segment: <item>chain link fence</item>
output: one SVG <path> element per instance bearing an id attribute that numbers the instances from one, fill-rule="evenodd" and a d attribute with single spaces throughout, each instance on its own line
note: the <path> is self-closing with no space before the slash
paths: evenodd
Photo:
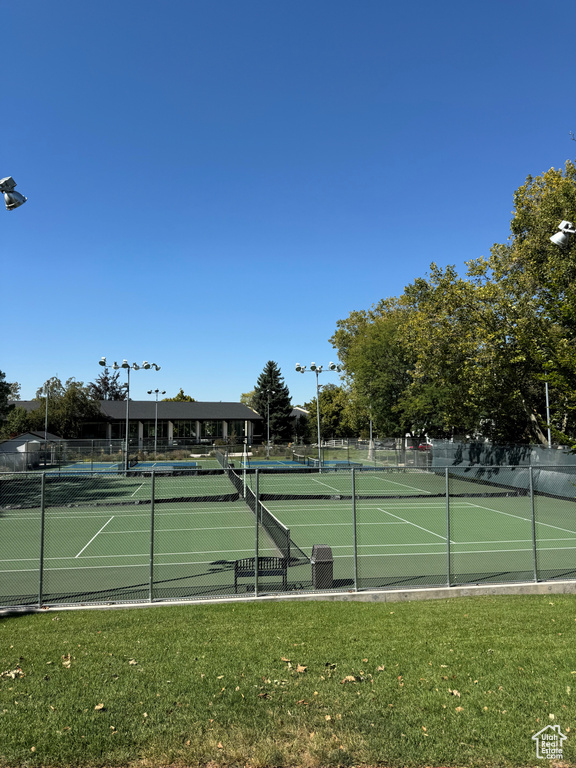
<path id="1" fill-rule="evenodd" d="M 112 603 L 329 590 L 350 591 L 518 582 L 576 578 L 576 466 L 535 467 L 531 466 L 350 466 L 329 458 L 324 465 L 308 466 L 295 459 L 285 464 L 254 466 L 219 449 L 215 453 L 220 466 L 210 469 L 167 464 L 151 467 L 139 463 L 129 471 L 0 472 L 0 606 Z"/>

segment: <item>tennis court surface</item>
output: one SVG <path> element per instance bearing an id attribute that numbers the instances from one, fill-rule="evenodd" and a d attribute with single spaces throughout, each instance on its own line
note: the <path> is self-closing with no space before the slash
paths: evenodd
<path id="1" fill-rule="evenodd" d="M 543 483 L 538 472 L 525 468 L 411 470 L 406 468 L 282 467 L 200 469 L 166 464 L 162 466 L 139 465 L 130 470 L 0 474 L 0 605 L 77 604 L 164 600 L 285 591 L 348 590 L 495 583 L 576 578 L 576 491 L 572 466 L 553 475 L 558 493 L 551 492 L 549 476 Z M 314 562 L 314 545 L 329 547 L 330 562 Z"/>

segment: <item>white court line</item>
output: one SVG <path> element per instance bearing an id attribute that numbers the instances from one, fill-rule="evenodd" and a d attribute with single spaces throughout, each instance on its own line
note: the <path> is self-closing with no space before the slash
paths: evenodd
<path id="1" fill-rule="evenodd" d="M 103 530 L 114 518 L 114 516 L 112 516 L 92 538 L 80 551 L 75 557 L 78 558 L 82 553 Z"/>
<path id="2" fill-rule="evenodd" d="M 531 519 L 510 513 L 508 513 L 481 505 L 475 504 L 471 502 L 467 502 L 470 506 L 481 509 L 486 509 L 484 510 L 495 512 L 502 515 L 511 517 L 522 521 L 531 524 Z M 562 528 L 562 527 L 546 523 L 536 520 L 536 524 L 555 529 L 564 532 L 570 533 L 576 535 L 576 531 L 569 529 Z"/>
<path id="3" fill-rule="evenodd" d="M 328 484 L 318 480 L 316 478 L 312 478 L 313 482 L 315 482 L 330 489 L 335 491 L 336 493 L 341 494 L 345 492 L 340 489 L 336 488 Z"/>
<path id="4" fill-rule="evenodd" d="M 142 483 L 131 495 L 131 497 L 134 497 L 137 492 L 144 486 L 144 483 Z"/>
<path id="5" fill-rule="evenodd" d="M 383 512 L 402 521 L 407 524 L 412 525 L 432 535 L 436 536 L 446 542 L 446 537 L 443 536 L 423 527 L 402 518 L 400 516 L 394 515 L 386 510 L 379 507 L 379 511 Z M 452 540 L 450 543 L 454 543 Z"/>

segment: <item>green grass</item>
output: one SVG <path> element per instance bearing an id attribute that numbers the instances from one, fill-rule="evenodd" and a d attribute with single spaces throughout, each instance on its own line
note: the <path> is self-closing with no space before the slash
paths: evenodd
<path id="1" fill-rule="evenodd" d="M 574 725 L 576 600 L 569 596 L 519 596 L 385 604 L 323 602 L 208 605 L 105 611 L 57 611 L 0 620 L 0 672 L 13 673 L 0 676 L 0 766 L 193 766 L 202 764 L 268 766 L 384 765 L 389 766 L 540 766 L 531 735 L 550 724 L 558 724 L 568 737 L 563 749 L 567 765 L 576 762 Z"/>

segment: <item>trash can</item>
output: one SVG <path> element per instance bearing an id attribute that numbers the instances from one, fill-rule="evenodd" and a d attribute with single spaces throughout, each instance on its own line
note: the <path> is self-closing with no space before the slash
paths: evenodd
<path id="1" fill-rule="evenodd" d="M 313 545 L 311 559 L 313 589 L 321 590 L 324 589 L 331 589 L 333 586 L 333 556 L 331 547 L 326 545 Z"/>

